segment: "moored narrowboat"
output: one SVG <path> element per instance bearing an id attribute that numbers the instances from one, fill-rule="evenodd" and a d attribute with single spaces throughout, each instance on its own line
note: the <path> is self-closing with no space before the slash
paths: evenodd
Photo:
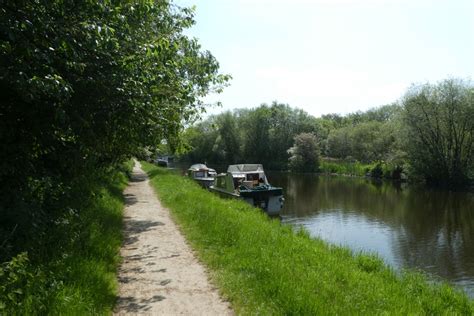
<path id="1" fill-rule="evenodd" d="M 283 205 L 284 200 L 282 188 L 271 186 L 265 174 L 261 164 L 240 164 L 238 165 L 232 165 L 228 166 L 227 173 L 220 174 L 215 177 L 214 184 L 210 186 L 210 190 L 217 193 L 222 196 L 226 197 L 239 198 L 254 206 L 261 208 L 270 216 L 278 216 Z"/>
<path id="2" fill-rule="evenodd" d="M 209 188 L 214 182 L 214 178 L 213 175 L 215 174 L 215 170 L 211 168 L 209 168 L 204 164 L 194 164 L 188 169 L 187 173 L 188 177 L 189 177 L 199 183 L 199 184 L 205 188 Z"/>

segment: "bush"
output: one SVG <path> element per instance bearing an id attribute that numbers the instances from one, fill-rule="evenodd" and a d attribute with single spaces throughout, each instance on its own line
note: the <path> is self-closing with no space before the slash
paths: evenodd
<path id="1" fill-rule="evenodd" d="M 21 244 L 18 244 L 18 237 L 7 241 L 12 244 L 11 251 L 23 249 L 24 251 L 4 260 L 0 267 L 0 315 L 31 314 L 76 314 L 107 313 L 111 311 L 115 302 L 116 280 L 116 272 L 119 259 L 118 254 L 121 243 L 123 198 L 121 193 L 126 183 L 125 171 L 130 171 L 130 164 L 121 166 L 121 173 L 112 170 L 84 177 L 82 183 L 71 186 L 70 200 L 62 202 L 62 207 L 58 206 L 60 216 L 37 222 L 30 226 L 26 226 L 15 232 L 30 237 Z"/>
<path id="2" fill-rule="evenodd" d="M 294 171 L 305 172 L 312 172 L 318 170 L 319 164 L 319 148 L 317 139 L 315 135 L 310 133 L 302 133 L 295 136 L 294 139 L 294 146 L 289 149 L 288 152 L 291 156 L 289 159 L 289 164 L 290 170 Z"/>

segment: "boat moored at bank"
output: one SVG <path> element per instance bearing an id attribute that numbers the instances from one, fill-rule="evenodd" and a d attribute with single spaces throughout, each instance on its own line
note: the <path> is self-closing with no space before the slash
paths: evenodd
<path id="1" fill-rule="evenodd" d="M 188 177 L 194 180 L 199 183 L 202 187 L 207 188 L 209 188 L 214 182 L 214 175 L 216 175 L 215 169 L 209 168 L 204 164 L 193 164 L 187 171 L 187 173 Z"/>
<path id="2" fill-rule="evenodd" d="M 211 191 L 215 192 L 224 197 L 239 198 L 256 207 L 263 209 L 269 216 L 278 216 L 283 205 L 284 200 L 282 188 L 272 186 L 268 181 L 261 164 L 239 164 L 237 165 L 229 165 L 226 173 L 219 174 L 215 178 L 214 183 L 210 188 Z"/>

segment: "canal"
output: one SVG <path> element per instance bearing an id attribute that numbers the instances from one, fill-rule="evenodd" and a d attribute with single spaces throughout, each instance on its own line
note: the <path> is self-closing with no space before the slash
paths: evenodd
<path id="1" fill-rule="evenodd" d="M 387 263 L 398 270 L 405 268 L 417 269 L 429 274 L 435 279 L 443 279 L 464 290 L 470 297 L 474 299 L 474 194 L 434 190 L 397 183 L 358 178 L 335 176 L 320 176 L 313 174 L 300 174 L 273 172 L 266 172 L 272 185 L 284 187 L 286 201 L 282 213 L 282 221 L 292 225 L 305 227 L 311 235 L 335 244 L 346 246 L 353 250 L 375 253 Z"/>

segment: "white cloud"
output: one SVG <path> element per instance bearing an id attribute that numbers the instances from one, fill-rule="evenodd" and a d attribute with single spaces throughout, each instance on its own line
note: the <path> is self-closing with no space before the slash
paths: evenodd
<path id="1" fill-rule="evenodd" d="M 341 112 L 345 113 L 353 111 L 354 106 L 362 110 L 395 101 L 400 97 L 407 87 L 405 83 L 387 81 L 370 75 L 366 72 L 347 68 L 315 67 L 296 70 L 280 66 L 276 67 L 262 68 L 255 70 L 256 82 L 260 82 L 262 86 L 272 86 L 266 88 L 277 92 L 274 98 L 301 107 L 314 115 L 318 115 L 331 112 Z M 331 103 L 331 107 L 326 106 Z"/>

